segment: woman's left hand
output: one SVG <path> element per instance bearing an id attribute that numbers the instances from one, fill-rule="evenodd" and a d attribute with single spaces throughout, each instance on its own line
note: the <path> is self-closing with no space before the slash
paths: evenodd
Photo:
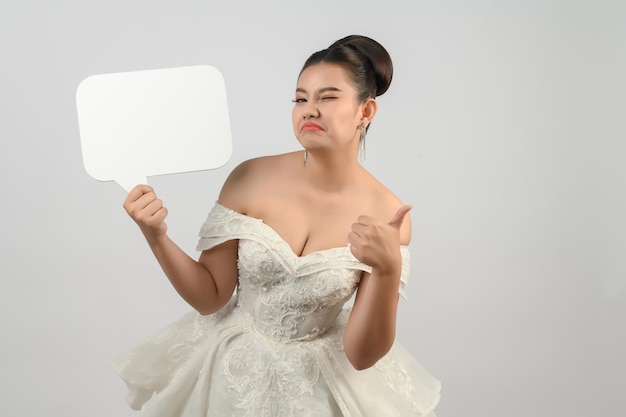
<path id="1" fill-rule="evenodd" d="M 352 230 L 348 235 L 352 254 L 361 262 L 381 272 L 387 272 L 401 269 L 400 238 L 400 232 L 401 226 L 407 213 L 411 210 L 412 206 L 406 205 L 400 208 L 389 222 L 385 222 L 379 219 L 369 216 L 363 215 L 358 218 L 356 223 L 352 224 Z"/>

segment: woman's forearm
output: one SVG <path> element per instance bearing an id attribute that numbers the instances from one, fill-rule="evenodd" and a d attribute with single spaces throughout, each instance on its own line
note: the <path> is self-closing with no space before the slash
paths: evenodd
<path id="1" fill-rule="evenodd" d="M 149 245 L 162 269 L 176 290 L 185 301 L 202 314 L 210 314 L 219 309 L 224 304 L 222 295 L 218 292 L 216 283 L 209 271 L 204 265 L 190 257 L 171 240 L 165 233 L 156 239 L 148 239 Z"/>
<path id="2" fill-rule="evenodd" d="M 358 370 L 368 368 L 372 366 L 389 351 L 395 339 L 396 321 L 398 298 L 398 291 L 400 280 L 400 272 L 395 270 L 380 273 L 375 269 L 360 283 L 356 299 L 344 335 L 344 350 L 352 365 Z"/>

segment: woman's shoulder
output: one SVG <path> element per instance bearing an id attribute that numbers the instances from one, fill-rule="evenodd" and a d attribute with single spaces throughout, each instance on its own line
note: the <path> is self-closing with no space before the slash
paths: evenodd
<path id="1" fill-rule="evenodd" d="M 237 179 L 245 178 L 247 174 L 269 173 L 274 170 L 269 169 L 278 165 L 294 157 L 297 152 L 287 153 L 261 156 L 249 159 L 242 162 L 234 168 L 230 175 Z"/>
<path id="2" fill-rule="evenodd" d="M 384 211 L 388 211 L 401 206 L 404 205 L 400 198 L 385 185 L 370 173 L 368 171 L 368 178 L 367 185 L 373 204 L 376 206 L 377 210 Z"/>
<path id="3" fill-rule="evenodd" d="M 245 213 L 247 204 L 263 186 L 269 185 L 280 170 L 280 167 L 285 165 L 287 161 L 295 157 L 296 152 L 289 153 L 256 157 L 242 162 L 233 169 L 227 178 L 220 193 L 219 200 L 221 204 L 240 212 Z"/>
<path id="4" fill-rule="evenodd" d="M 373 176 L 371 176 L 370 191 L 371 205 L 374 216 L 389 221 L 393 219 L 399 209 L 407 204 L 411 206 L 411 203 L 404 202 L 393 192 Z M 410 241 L 412 225 L 410 215 L 408 212 L 402 223 L 401 232 L 401 243 L 407 246 Z"/>

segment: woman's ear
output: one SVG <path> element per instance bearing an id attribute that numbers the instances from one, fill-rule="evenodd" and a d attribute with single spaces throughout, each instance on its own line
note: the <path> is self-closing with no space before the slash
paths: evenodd
<path id="1" fill-rule="evenodd" d="M 361 121 L 367 128 L 375 116 L 377 109 L 377 103 L 375 99 L 369 98 L 363 104 Z"/>

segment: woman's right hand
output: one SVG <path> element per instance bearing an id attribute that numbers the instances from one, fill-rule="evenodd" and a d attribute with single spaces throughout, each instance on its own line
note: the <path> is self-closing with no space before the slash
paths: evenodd
<path id="1" fill-rule="evenodd" d="M 163 205 L 162 201 L 158 199 L 152 187 L 140 184 L 134 187 L 128 194 L 124 202 L 124 208 L 131 218 L 137 223 L 145 237 L 150 242 L 166 234 L 167 230 L 167 226 L 164 220 L 168 213 L 167 209 Z"/>

